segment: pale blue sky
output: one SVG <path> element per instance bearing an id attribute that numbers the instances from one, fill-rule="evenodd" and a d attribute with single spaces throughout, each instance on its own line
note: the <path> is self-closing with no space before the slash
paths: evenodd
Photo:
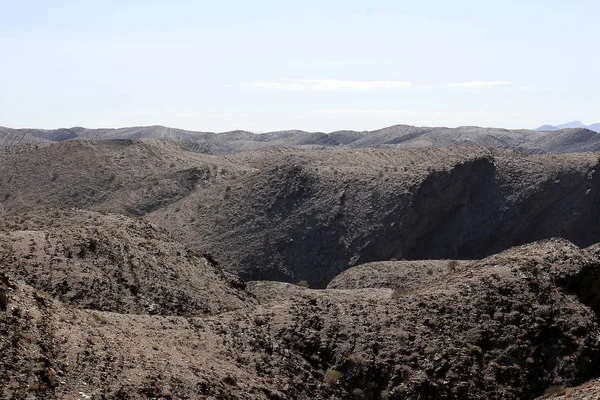
<path id="1" fill-rule="evenodd" d="M 395 124 L 442 126 L 476 125 L 513 128 L 557 124 L 580 118 L 585 123 L 600 122 L 600 23 L 600 0 L 444 1 L 289 1 L 77 0 L 0 0 L 0 126 L 50 128 L 75 126 L 112 127 L 156 124 L 204 131 L 301 129 L 318 131 L 374 129 Z"/>

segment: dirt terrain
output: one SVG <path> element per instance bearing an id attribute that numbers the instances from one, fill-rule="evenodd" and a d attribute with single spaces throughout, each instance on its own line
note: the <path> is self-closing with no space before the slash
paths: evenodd
<path id="1" fill-rule="evenodd" d="M 227 176 L 244 173 L 248 168 L 230 163 L 221 158 L 181 150 L 181 144 L 152 139 L 143 141 L 124 140 L 104 141 L 69 141 L 38 148 L 26 147 L 0 154 L 0 170 L 4 172 L 0 177 L 0 213 L 16 213 L 36 208 L 83 208 L 139 216 L 177 201 L 198 188 Z"/>
<path id="2" fill-rule="evenodd" d="M 327 289 L 350 289 L 373 288 L 383 288 L 403 290 L 412 290 L 426 284 L 439 280 L 444 279 L 445 276 L 459 268 L 467 268 L 471 261 L 443 260 L 420 260 L 418 261 L 390 261 L 366 263 L 349 269 L 341 273 L 328 283 Z"/>
<path id="3" fill-rule="evenodd" d="M 592 398 L 598 391 L 600 360 L 600 186 L 598 153 L 537 154 L 487 147 L 445 147 L 419 128 L 394 127 L 374 135 L 388 141 L 405 134 L 399 143 L 368 144 L 360 133 L 310 134 L 327 145 L 316 145 L 296 131 L 265 134 L 258 149 L 247 144 L 258 139 L 240 132 L 225 134 L 226 142 L 196 143 L 177 130 L 125 130 L 112 132 L 114 140 L 69 140 L 81 137 L 100 139 L 83 129 L 23 133 L 40 140 L 17 144 L 4 145 L 0 157 L 0 398 L 13 399 L 477 399 Z M 481 128 L 464 128 L 454 136 L 458 144 L 483 135 Z M 539 137 L 547 148 L 571 134 L 562 131 Z M 487 140 L 509 140 L 492 129 Z M 438 147 L 410 148 L 412 140 Z M 289 141 L 294 147 L 269 147 Z M 518 133 L 504 132 L 514 140 Z"/>
<path id="4" fill-rule="evenodd" d="M 192 315 L 212 314 L 242 307 L 253 302 L 252 296 L 244 290 L 244 283 L 236 276 L 224 272 L 204 256 L 174 241 L 168 233 L 146 222 L 121 216 L 84 211 L 63 212 L 50 210 L 45 212 L 29 213 L 4 219 L 0 224 L 0 255 L 3 265 L 3 270 L 33 286 L 71 305 L 98 310 L 133 314 Z"/>
<path id="5" fill-rule="evenodd" d="M 285 301 L 278 296 L 284 283 L 266 282 L 249 284 L 261 304 L 212 316 L 192 317 L 123 314 L 72 307 L 18 280 L 3 277 L 0 284 L 6 301 L 0 319 L 3 374 L 0 378 L 4 398 L 24 398 L 32 395 L 41 398 L 257 398 L 367 398 L 412 399 L 422 398 L 525 399 L 574 386 L 594 377 L 600 361 L 600 344 L 595 314 L 600 305 L 594 292 L 600 278 L 597 258 L 565 241 L 551 240 L 517 248 L 449 272 L 443 282 L 424 282 L 421 287 L 399 293 L 386 288 L 313 290 L 300 287 L 285 291 Z"/>

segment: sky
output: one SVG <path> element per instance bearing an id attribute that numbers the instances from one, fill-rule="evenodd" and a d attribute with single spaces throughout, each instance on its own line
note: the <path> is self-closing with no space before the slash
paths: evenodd
<path id="1" fill-rule="evenodd" d="M 105 127 L 156 125 L 215 132 L 243 129 L 258 132 L 291 129 L 328 132 L 341 129 L 370 130 L 397 124 L 452 127 L 470 125 L 512 128 L 529 128 L 578 120 L 588 124 L 600 122 L 600 23 L 600 0 L 407 1 L 345 0 L 262 1 L 108 0 L 0 0 L 0 125 L 14 128 Z"/>

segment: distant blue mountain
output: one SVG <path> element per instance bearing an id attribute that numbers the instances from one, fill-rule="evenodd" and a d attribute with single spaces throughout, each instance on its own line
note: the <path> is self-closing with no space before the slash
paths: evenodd
<path id="1" fill-rule="evenodd" d="M 596 132 L 600 132 L 600 123 L 596 123 L 591 125 L 586 125 L 579 121 L 572 121 L 567 123 L 559 125 L 543 125 L 535 130 L 542 131 L 554 131 L 562 129 L 571 128 L 584 128 L 592 130 Z"/>
<path id="2" fill-rule="evenodd" d="M 536 129 L 538 131 L 555 131 L 561 129 L 556 126 L 550 125 L 544 125 Z"/>

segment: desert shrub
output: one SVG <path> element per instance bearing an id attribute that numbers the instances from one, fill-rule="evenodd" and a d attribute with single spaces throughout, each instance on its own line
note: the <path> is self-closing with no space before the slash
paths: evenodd
<path id="1" fill-rule="evenodd" d="M 414 288 L 398 287 L 397 287 L 393 290 L 391 298 L 395 299 L 400 298 L 405 296 L 408 295 L 414 291 Z"/>
<path id="2" fill-rule="evenodd" d="M 108 322 L 106 318 L 100 314 L 94 313 L 91 314 L 91 315 L 94 320 L 102 324 L 106 324 Z"/>
<path id="3" fill-rule="evenodd" d="M 363 355 L 362 354 L 354 353 L 348 357 L 348 361 L 356 365 L 360 365 L 365 363 L 366 361 Z"/>
<path id="4" fill-rule="evenodd" d="M 344 376 L 342 372 L 339 371 L 334 369 L 328 369 L 325 373 L 325 381 L 329 383 L 337 383 L 342 380 Z"/>
<path id="5" fill-rule="evenodd" d="M 558 385 L 551 385 L 545 390 L 544 394 L 545 396 L 556 395 L 565 395 L 566 393 L 566 389 L 564 386 Z"/>
<path id="6" fill-rule="evenodd" d="M 223 378 L 222 379 L 222 380 L 225 384 L 233 386 L 237 385 L 237 380 L 234 376 L 228 375 Z"/>
<path id="7" fill-rule="evenodd" d="M 447 263 L 447 267 L 448 271 L 452 273 L 456 271 L 459 266 L 459 265 L 458 261 L 454 260 L 449 260 Z"/>
<path id="8" fill-rule="evenodd" d="M 303 287 L 308 288 L 310 287 L 308 282 L 305 280 L 301 280 L 296 284 L 299 286 Z"/>

